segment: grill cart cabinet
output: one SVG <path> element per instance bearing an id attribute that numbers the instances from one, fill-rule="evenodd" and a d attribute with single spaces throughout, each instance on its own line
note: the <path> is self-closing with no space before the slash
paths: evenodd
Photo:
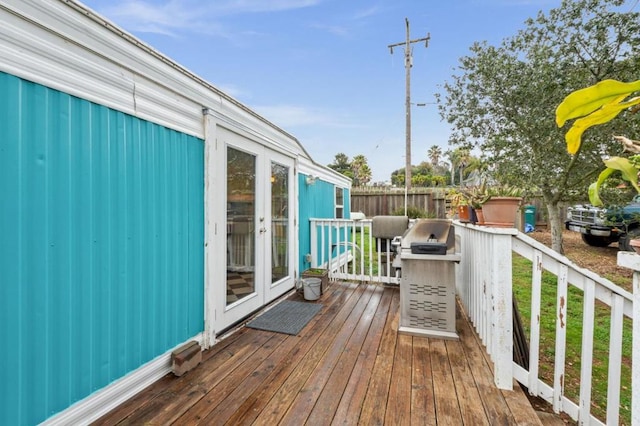
<path id="1" fill-rule="evenodd" d="M 402 237 L 401 250 L 402 274 L 400 289 L 400 332 L 428 337 L 457 339 L 455 310 L 455 263 L 460 261 L 460 254 L 455 252 L 455 238 L 454 229 L 449 220 L 428 219 L 419 221 Z"/>

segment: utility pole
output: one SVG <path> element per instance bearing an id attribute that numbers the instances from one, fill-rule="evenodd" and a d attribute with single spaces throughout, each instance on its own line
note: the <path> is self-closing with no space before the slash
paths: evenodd
<path id="1" fill-rule="evenodd" d="M 424 41 L 425 43 L 425 47 L 428 47 L 428 43 L 430 39 L 430 35 L 428 32 L 426 37 L 413 40 L 410 39 L 410 27 L 408 18 L 405 18 L 406 24 L 406 41 L 399 43 L 389 45 L 390 52 L 393 54 L 393 48 L 399 46 L 404 46 L 405 54 L 406 82 L 406 140 L 405 171 L 405 191 L 411 188 L 411 116 L 410 85 L 410 72 L 412 64 L 411 44 Z M 405 206 L 405 215 L 406 213 L 406 204 Z M 406 195 L 405 197 L 405 205 L 406 203 Z"/>

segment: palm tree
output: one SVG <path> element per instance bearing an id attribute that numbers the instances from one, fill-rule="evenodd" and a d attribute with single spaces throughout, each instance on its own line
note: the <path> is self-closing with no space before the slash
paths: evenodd
<path id="1" fill-rule="evenodd" d="M 430 159 L 431 163 L 434 167 L 438 167 L 440 160 L 440 158 L 443 154 L 441 147 L 437 145 L 433 145 L 428 149 L 427 154 L 428 158 Z"/>
<path id="2" fill-rule="evenodd" d="M 354 186 L 363 186 L 371 180 L 371 170 L 368 165 L 366 157 L 363 155 L 356 155 L 353 159 L 351 163 L 351 169 L 353 173 Z"/>
<path id="3" fill-rule="evenodd" d="M 454 185 L 455 184 L 454 179 L 455 173 L 458 172 L 459 176 L 459 184 L 462 184 L 463 178 L 463 173 L 466 167 L 470 160 L 471 156 L 469 150 L 460 148 L 457 148 L 452 151 L 447 151 L 446 154 L 448 155 L 451 165 L 451 184 Z"/>

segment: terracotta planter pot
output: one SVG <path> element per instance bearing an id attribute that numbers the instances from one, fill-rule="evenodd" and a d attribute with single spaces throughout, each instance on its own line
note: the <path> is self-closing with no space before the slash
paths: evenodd
<path id="1" fill-rule="evenodd" d="M 521 201 L 521 197 L 493 197 L 482 206 L 486 226 L 497 227 L 515 227 L 516 217 Z"/>
<path id="2" fill-rule="evenodd" d="M 467 205 L 457 206 L 458 219 L 462 222 L 470 222 L 471 216 L 471 207 Z"/>
<path id="3" fill-rule="evenodd" d="M 477 219 L 477 224 L 480 225 L 484 225 L 485 223 L 484 213 L 482 208 L 477 208 L 479 209 L 475 209 L 475 211 Z"/>

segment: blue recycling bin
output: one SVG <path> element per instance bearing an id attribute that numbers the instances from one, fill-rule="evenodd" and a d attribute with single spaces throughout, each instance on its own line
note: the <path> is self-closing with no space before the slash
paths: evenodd
<path id="1" fill-rule="evenodd" d="M 531 232 L 535 229 L 536 217 L 536 206 L 532 205 L 526 205 L 524 210 L 525 224 L 525 232 Z"/>

